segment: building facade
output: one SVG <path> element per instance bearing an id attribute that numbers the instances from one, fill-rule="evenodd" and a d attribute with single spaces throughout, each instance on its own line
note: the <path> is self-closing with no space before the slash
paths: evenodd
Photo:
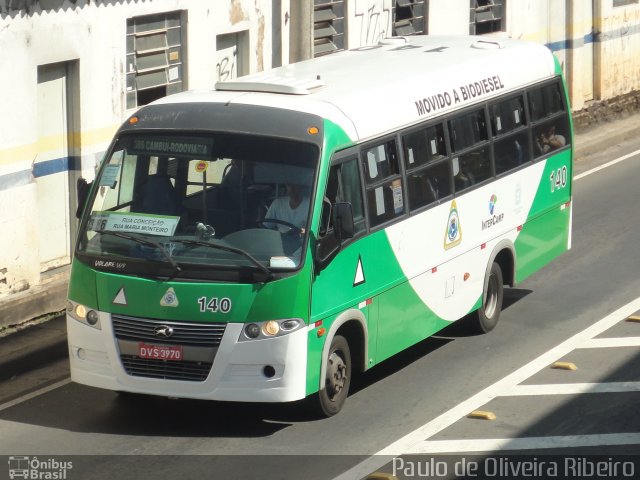
<path id="1" fill-rule="evenodd" d="M 202 89 L 212 88 L 216 81 L 277 66 L 288 60 L 288 1 L 257 0 L 223 0 L 203 1 L 181 0 L 0 0 L 0 83 L 3 96 L 0 124 L 0 281 L 0 302 L 9 301 L 13 295 L 28 293 L 69 263 L 76 230 L 76 182 L 80 175 L 90 180 L 118 125 L 135 109 L 160 97 L 191 88 Z"/>
<path id="2" fill-rule="evenodd" d="M 582 109 L 588 102 L 609 99 L 640 88 L 640 0 L 190 0 L 0 0 L 0 84 L 3 94 L 3 114 L 0 120 L 0 261 L 0 305 L 40 287 L 47 277 L 69 265 L 76 229 L 76 181 L 81 176 L 90 180 L 118 125 L 138 107 L 177 91 L 212 88 L 215 82 L 303 59 L 376 44 L 383 37 L 399 35 L 501 35 L 542 43 L 555 52 L 567 75 L 573 110 Z M 16 323 L 24 318 L 0 319 L 0 324 Z"/>

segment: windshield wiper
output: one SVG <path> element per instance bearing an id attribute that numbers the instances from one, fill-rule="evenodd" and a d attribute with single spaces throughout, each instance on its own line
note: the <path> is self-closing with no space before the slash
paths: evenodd
<path id="1" fill-rule="evenodd" d="M 118 232 L 114 232 L 103 230 L 95 230 L 95 232 L 104 235 L 110 235 L 125 239 L 131 240 L 144 245 L 153 247 L 157 249 L 161 252 L 163 256 L 174 269 L 177 274 L 182 271 L 181 267 L 178 264 L 171 256 L 165 247 L 159 243 L 153 240 L 148 239 L 139 237 L 129 234 Z"/>
<path id="2" fill-rule="evenodd" d="M 203 241 L 183 239 L 174 239 L 171 241 L 191 246 L 202 246 L 226 251 L 240 255 L 251 261 L 253 264 L 266 274 L 270 280 L 273 276 L 273 272 L 245 250 L 233 247 Z"/>

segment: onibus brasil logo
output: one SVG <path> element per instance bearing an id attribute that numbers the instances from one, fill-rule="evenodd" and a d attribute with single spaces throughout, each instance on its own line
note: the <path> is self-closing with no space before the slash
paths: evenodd
<path id="1" fill-rule="evenodd" d="M 32 457 L 26 456 L 9 456 L 8 462 L 9 474 L 9 479 L 34 479 L 43 480 L 48 479 L 63 480 L 67 479 L 67 471 L 73 468 L 72 462 L 68 461 L 60 461 L 52 458 L 40 459 L 36 456 Z"/>

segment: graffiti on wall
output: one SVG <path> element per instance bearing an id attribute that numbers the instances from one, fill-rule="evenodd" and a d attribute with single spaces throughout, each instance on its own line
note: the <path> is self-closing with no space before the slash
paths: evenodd
<path id="1" fill-rule="evenodd" d="M 356 28 L 359 29 L 359 38 L 360 46 L 375 44 L 382 39 L 391 35 L 392 16 L 393 0 L 386 0 L 364 1 L 355 1 L 355 20 Z"/>
<path id="2" fill-rule="evenodd" d="M 219 52 L 218 59 L 216 66 L 217 81 L 225 81 L 233 79 L 237 77 L 237 47 L 235 46 L 230 49 L 226 49 L 224 52 Z"/>

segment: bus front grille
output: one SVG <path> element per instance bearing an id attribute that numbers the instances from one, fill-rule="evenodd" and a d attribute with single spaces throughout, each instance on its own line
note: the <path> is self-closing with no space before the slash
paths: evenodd
<path id="1" fill-rule="evenodd" d="M 151 319 L 118 315 L 112 315 L 113 328 L 123 368 L 128 375 L 150 378 L 198 382 L 204 382 L 208 376 L 226 328 L 225 323 L 212 323 L 208 324 Z M 141 346 L 155 345 L 180 348 L 182 358 L 178 360 L 167 360 L 155 358 L 144 358 L 138 354 Z"/>
<path id="2" fill-rule="evenodd" d="M 152 342 L 167 341 L 174 345 L 210 347 L 218 347 L 221 341 L 226 327 L 226 323 L 192 323 L 160 320 L 118 315 L 112 315 L 114 332 L 117 339 L 124 340 Z M 173 330 L 170 337 L 159 338 L 156 332 L 161 327 L 169 327 Z"/>

